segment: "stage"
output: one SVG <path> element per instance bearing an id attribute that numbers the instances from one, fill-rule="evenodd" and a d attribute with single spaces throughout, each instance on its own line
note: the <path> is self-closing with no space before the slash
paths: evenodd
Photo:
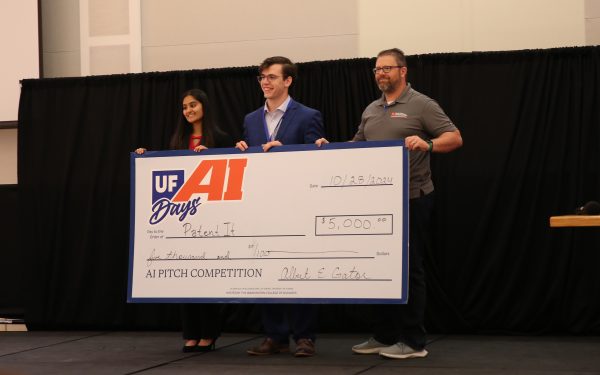
<path id="1" fill-rule="evenodd" d="M 124 332 L 41 331 L 37 332 L 0 332 L 0 375 L 27 374 L 63 375 L 68 374 L 221 374 L 404 374 L 600 374 L 600 336 L 489 336 L 429 335 L 429 355 L 424 359 L 393 360 L 374 355 L 355 355 L 350 348 L 368 337 L 360 334 L 322 334 L 318 336 L 316 357 L 296 358 L 289 353 L 263 357 L 248 356 L 244 350 L 262 341 L 262 337 L 254 334 L 225 334 L 218 340 L 216 352 L 185 354 L 180 351 L 182 343 L 179 332 Z"/>

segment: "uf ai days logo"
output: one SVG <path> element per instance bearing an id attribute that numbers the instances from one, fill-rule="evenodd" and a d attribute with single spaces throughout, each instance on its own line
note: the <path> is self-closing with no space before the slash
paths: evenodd
<path id="1" fill-rule="evenodd" d="M 242 188 L 247 159 L 236 159 L 202 160 L 186 181 L 183 170 L 152 171 L 152 214 L 148 222 L 153 225 L 158 223 L 168 216 L 178 216 L 179 221 L 183 221 L 188 215 L 195 215 L 203 199 L 197 194 L 206 194 L 206 201 L 222 201 L 241 200 L 243 195 Z M 210 175 L 207 182 L 203 182 L 210 172 Z"/>

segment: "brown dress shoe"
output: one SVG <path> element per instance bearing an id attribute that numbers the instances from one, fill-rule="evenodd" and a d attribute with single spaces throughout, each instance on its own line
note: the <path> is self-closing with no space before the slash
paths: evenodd
<path id="1" fill-rule="evenodd" d="M 295 354 L 294 352 L 295 357 L 309 357 L 315 355 L 316 351 L 315 350 L 315 345 L 313 341 L 310 339 L 302 338 L 297 340 Z"/>
<path id="2" fill-rule="evenodd" d="M 280 344 L 276 342 L 272 339 L 267 337 L 260 345 L 247 350 L 248 355 L 268 355 L 280 353 L 285 353 L 289 352 L 289 346 L 286 344 Z"/>

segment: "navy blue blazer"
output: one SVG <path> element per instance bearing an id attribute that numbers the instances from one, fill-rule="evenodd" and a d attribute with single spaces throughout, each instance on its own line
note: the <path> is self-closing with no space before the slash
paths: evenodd
<path id="1" fill-rule="evenodd" d="M 308 144 L 313 143 L 318 139 L 324 137 L 324 128 L 321 114 L 319 111 L 303 105 L 291 99 L 276 135 L 275 140 L 280 141 L 283 145 L 300 144 Z M 246 115 L 244 119 L 244 139 L 249 146 L 258 146 L 268 142 L 268 134 L 266 134 L 264 122 L 264 105 L 262 107 Z"/>

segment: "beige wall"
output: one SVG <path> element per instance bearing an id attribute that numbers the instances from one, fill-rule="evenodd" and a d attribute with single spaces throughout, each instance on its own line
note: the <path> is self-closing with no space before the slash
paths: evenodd
<path id="1" fill-rule="evenodd" d="M 585 45 L 584 10 L 584 0 L 421 0 L 417 1 L 405 0 L 359 0 L 359 56 L 373 56 L 380 50 L 396 46 L 403 49 L 408 55 L 438 52 L 463 52 L 530 49 Z M 395 21 L 390 23 L 391 15 L 395 15 Z"/>
<path id="2" fill-rule="evenodd" d="M 183 0 L 143 0 L 142 5 L 142 50 L 143 70 L 147 71 L 257 65 L 267 56 L 284 55 L 298 62 L 305 61 L 337 59 L 357 56 L 358 50 L 357 0 L 324 0 L 283 1 L 275 2 L 267 0 L 228 0 L 209 2 L 201 2 L 202 6 L 194 6 L 194 2 Z"/>
<path id="3" fill-rule="evenodd" d="M 224 0 L 220 1 L 194 0 L 142 0 L 138 10 L 131 10 L 129 16 L 141 19 L 141 51 L 143 71 L 160 71 L 255 65 L 268 55 L 287 55 L 297 62 L 372 56 L 382 49 L 397 45 L 408 54 L 531 49 L 600 44 L 600 0 L 303 0 L 282 0 L 276 3 L 268 0 Z M 46 77 L 81 76 L 80 29 L 80 0 L 42 0 L 44 67 Z M 88 23 L 101 22 L 105 14 L 90 7 Z M 117 68 L 107 66 L 107 71 L 97 67 L 96 72 L 112 71 Z M 111 4 L 123 3 L 129 0 L 111 0 Z"/>
<path id="4" fill-rule="evenodd" d="M 42 34 L 43 62 L 44 77 L 80 76 L 80 47 L 79 4 L 79 0 L 41 0 Z"/>
<path id="5" fill-rule="evenodd" d="M 586 45 L 600 45 L 600 0 L 585 0 L 585 23 Z"/>
<path id="6" fill-rule="evenodd" d="M 0 184 L 17 184 L 17 129 L 0 129 L 0 158 L 1 162 L 0 173 Z"/>

